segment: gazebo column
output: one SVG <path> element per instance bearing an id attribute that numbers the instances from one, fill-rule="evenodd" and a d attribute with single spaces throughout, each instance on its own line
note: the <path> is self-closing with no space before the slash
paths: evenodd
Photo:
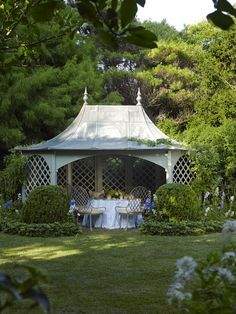
<path id="1" fill-rule="evenodd" d="M 172 164 L 173 164 L 172 159 L 172 152 L 170 151 L 168 151 L 167 156 L 167 162 L 166 177 L 166 183 L 172 183 L 173 181 L 173 174 L 172 167 L 173 169 Z"/>
<path id="2" fill-rule="evenodd" d="M 56 162 L 56 156 L 54 153 L 51 157 L 51 163 L 50 172 L 51 170 L 50 177 L 50 185 L 57 185 L 57 177 Z"/>
<path id="3" fill-rule="evenodd" d="M 126 192 L 130 192 L 130 191 L 132 187 L 132 171 L 133 173 L 132 167 L 132 163 L 130 159 L 131 158 L 126 158 L 125 167 L 125 188 Z"/>
<path id="4" fill-rule="evenodd" d="M 102 176 L 103 170 L 103 158 L 102 156 L 99 156 L 95 157 L 95 190 L 97 191 L 101 191 L 103 188 Z"/>
<path id="5" fill-rule="evenodd" d="M 67 184 L 71 186 L 72 186 L 72 163 L 68 163 L 70 164 L 67 164 Z"/>

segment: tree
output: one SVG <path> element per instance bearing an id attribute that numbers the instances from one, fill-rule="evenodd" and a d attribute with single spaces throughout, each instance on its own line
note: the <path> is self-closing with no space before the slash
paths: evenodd
<path id="1" fill-rule="evenodd" d="M 85 85 L 89 86 L 91 93 L 94 98 L 90 97 L 90 104 L 102 94 L 102 77 L 97 70 L 98 58 L 96 54 L 95 43 L 93 37 L 84 33 L 81 26 L 80 32 L 72 39 L 68 34 L 60 38 L 56 37 L 52 41 L 42 42 L 32 49 L 30 54 L 20 55 L 18 50 L 9 52 L 2 63 L 2 70 L 0 76 L 0 117 L 1 121 L 0 130 L 0 148 L 3 155 L 7 152 L 8 149 L 20 144 L 31 144 L 32 142 L 44 140 L 54 136 L 69 124 L 76 114 L 78 113 L 83 102 L 82 98 Z M 39 34 L 50 34 L 60 28 L 60 20 L 54 19 L 54 24 L 48 29 L 48 24 L 38 24 Z M 79 25 L 78 15 L 76 12 L 74 17 Z M 65 7 L 63 15 L 69 9 Z M 18 23 L 18 28 L 21 28 L 22 24 Z"/>
<path id="2" fill-rule="evenodd" d="M 146 104 L 152 112 L 155 120 L 162 120 L 168 118 L 174 119 L 177 122 L 179 130 L 183 130 L 185 127 L 190 115 L 194 113 L 195 90 L 198 85 L 198 77 L 195 66 L 196 62 L 196 58 L 199 53 L 198 48 L 180 41 L 176 42 L 166 42 L 164 41 L 159 43 L 159 47 L 151 51 L 147 54 L 147 58 L 149 67 L 147 70 L 138 72 L 137 77 L 145 82 L 148 99 Z"/>

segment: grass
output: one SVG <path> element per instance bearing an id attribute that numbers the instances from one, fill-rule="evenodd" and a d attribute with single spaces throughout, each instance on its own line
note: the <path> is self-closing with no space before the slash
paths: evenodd
<path id="1" fill-rule="evenodd" d="M 144 235 L 135 230 L 126 231 L 122 230 L 95 230 L 91 232 L 86 231 L 81 235 L 74 237 L 50 238 L 28 238 L 0 233 L 0 271 L 15 272 L 15 263 L 32 265 L 44 271 L 48 277 L 48 283 L 42 286 L 51 301 L 53 312 L 57 314 L 64 313 L 68 314 L 79 313 L 99 314 L 166 313 L 175 313 L 175 309 L 166 303 L 166 292 L 173 278 L 176 260 L 181 257 L 187 255 L 200 259 L 212 251 L 220 249 L 221 245 L 220 233 L 195 237 L 191 236 L 182 237 L 158 236 L 152 236 Z M 15 308 L 13 313 L 27 313 L 27 311 Z M 43 313 L 39 308 L 29 312 L 32 313 Z"/>

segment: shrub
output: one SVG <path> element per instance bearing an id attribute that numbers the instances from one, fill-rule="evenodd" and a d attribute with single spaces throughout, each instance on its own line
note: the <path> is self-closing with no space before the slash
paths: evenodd
<path id="1" fill-rule="evenodd" d="M 209 220 L 189 221 L 174 222 L 162 221 L 157 221 L 154 216 L 145 218 L 144 223 L 141 225 L 140 230 L 142 233 L 154 235 L 200 235 L 209 233 L 220 232 L 222 228 L 224 221 L 213 221 Z"/>
<path id="2" fill-rule="evenodd" d="M 71 223 L 68 222 L 64 223 L 59 223 L 57 222 L 48 224 L 44 223 L 40 224 L 30 224 L 19 222 L 12 222 L 10 223 L 6 223 L 2 225 L 3 232 L 9 234 L 17 234 L 22 236 L 41 237 L 48 237 L 55 236 L 53 237 L 66 236 L 70 236 L 75 235 L 82 232 L 79 224 Z"/>
<path id="3" fill-rule="evenodd" d="M 26 173 L 25 169 L 26 165 L 26 157 L 23 156 L 15 153 L 12 153 L 4 158 L 5 169 L 0 171 L 0 193 L 3 197 L 5 201 L 9 199 L 14 199 L 14 195 L 15 197 L 21 190 L 22 185 L 25 183 L 26 177 Z"/>
<path id="4" fill-rule="evenodd" d="M 200 203 L 197 196 L 190 186 L 182 184 L 175 183 L 171 183 L 160 186 L 156 192 L 157 198 L 155 202 L 156 206 L 157 206 L 156 217 L 163 218 L 170 221 L 195 220 L 198 219 L 203 214 L 200 207 Z"/>
<path id="5" fill-rule="evenodd" d="M 28 223 L 46 223 L 61 222 L 66 220 L 68 211 L 68 197 L 66 191 L 62 187 L 58 186 L 41 186 L 34 189 L 29 195 L 27 199 L 22 208 L 21 215 L 22 221 Z"/>

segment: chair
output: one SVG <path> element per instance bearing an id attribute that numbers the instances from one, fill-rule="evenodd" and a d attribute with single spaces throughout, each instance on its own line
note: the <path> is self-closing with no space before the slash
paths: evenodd
<path id="1" fill-rule="evenodd" d="M 75 200 L 77 208 L 77 213 L 79 213 L 81 215 L 89 215 L 89 222 L 91 232 L 92 230 L 92 216 L 95 215 L 99 215 L 104 213 L 105 209 L 104 207 L 93 207 L 91 203 L 91 199 L 88 192 L 83 188 L 79 186 L 80 187 L 72 187 L 70 186 L 68 190 L 71 195 Z"/>
<path id="2" fill-rule="evenodd" d="M 150 191 L 146 188 L 142 186 L 138 186 L 134 188 L 131 190 L 130 195 L 129 201 L 126 207 L 118 206 L 116 207 L 116 211 L 120 216 L 125 215 L 126 215 L 127 222 L 126 227 L 126 231 L 128 228 L 128 224 L 129 216 L 138 216 L 138 215 L 143 213 L 144 211 L 144 204 L 147 198 L 150 197 Z"/>

